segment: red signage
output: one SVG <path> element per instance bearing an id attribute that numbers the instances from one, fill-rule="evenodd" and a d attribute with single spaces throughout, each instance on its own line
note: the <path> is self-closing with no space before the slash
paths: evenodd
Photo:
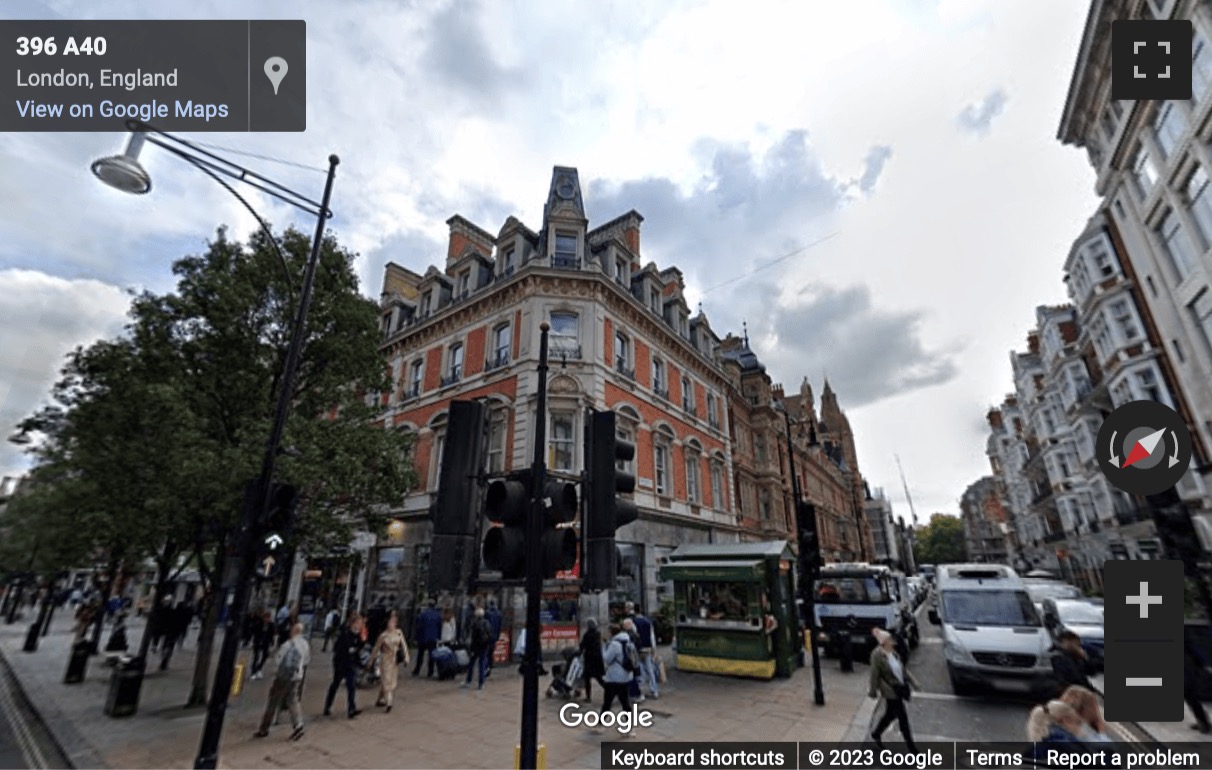
<path id="1" fill-rule="evenodd" d="M 541 627 L 541 640 L 545 642 L 568 641 L 575 642 L 579 640 L 579 630 L 577 625 L 545 625 Z"/>
<path id="2" fill-rule="evenodd" d="M 507 629 L 502 629 L 501 636 L 497 641 L 493 653 L 493 663 L 508 663 L 511 658 L 511 632 Z"/>
<path id="3" fill-rule="evenodd" d="M 579 580 L 581 576 L 580 570 L 581 566 L 581 561 L 580 548 L 578 543 L 577 558 L 572 570 L 558 571 L 555 576 L 555 579 L 562 580 Z"/>

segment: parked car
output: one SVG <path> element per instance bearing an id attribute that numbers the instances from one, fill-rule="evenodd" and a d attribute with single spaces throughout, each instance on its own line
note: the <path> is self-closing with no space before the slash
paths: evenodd
<path id="1" fill-rule="evenodd" d="M 1045 626 L 1055 643 L 1062 631 L 1071 631 L 1078 636 L 1092 671 L 1101 672 L 1104 667 L 1104 610 L 1102 606 L 1083 600 L 1049 598 L 1043 601 L 1043 618 Z"/>
<path id="2" fill-rule="evenodd" d="M 1022 584 L 1027 591 L 1041 616 L 1043 612 L 1043 603 L 1045 599 L 1082 599 L 1083 595 L 1081 590 L 1077 587 L 1056 579 L 1046 578 L 1029 578 L 1022 578 Z"/>

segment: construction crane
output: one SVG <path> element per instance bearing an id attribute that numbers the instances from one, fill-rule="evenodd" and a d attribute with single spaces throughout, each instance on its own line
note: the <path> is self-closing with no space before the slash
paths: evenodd
<path id="1" fill-rule="evenodd" d="M 894 455 L 897 463 L 899 472 L 910 511 L 914 527 L 918 525 L 918 519 L 914 507 L 902 465 L 898 455 Z"/>

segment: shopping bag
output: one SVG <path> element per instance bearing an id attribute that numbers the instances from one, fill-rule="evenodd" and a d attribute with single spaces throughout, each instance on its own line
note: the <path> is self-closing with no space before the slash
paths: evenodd
<path id="1" fill-rule="evenodd" d="M 660 684 L 665 684 L 667 681 L 667 673 L 665 663 L 663 659 L 657 658 L 658 679 Z"/>

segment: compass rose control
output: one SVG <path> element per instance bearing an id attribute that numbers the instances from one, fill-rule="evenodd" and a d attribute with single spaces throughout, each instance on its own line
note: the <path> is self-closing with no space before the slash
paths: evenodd
<path id="1" fill-rule="evenodd" d="M 1130 402 L 1119 407 L 1106 418 L 1097 437 L 1096 454 L 1102 471 L 1109 482 L 1122 491 L 1135 495 L 1153 495 L 1174 487 L 1184 475 L 1191 461 L 1192 443 L 1185 422 L 1179 414 L 1162 403 L 1146 400 Z"/>

